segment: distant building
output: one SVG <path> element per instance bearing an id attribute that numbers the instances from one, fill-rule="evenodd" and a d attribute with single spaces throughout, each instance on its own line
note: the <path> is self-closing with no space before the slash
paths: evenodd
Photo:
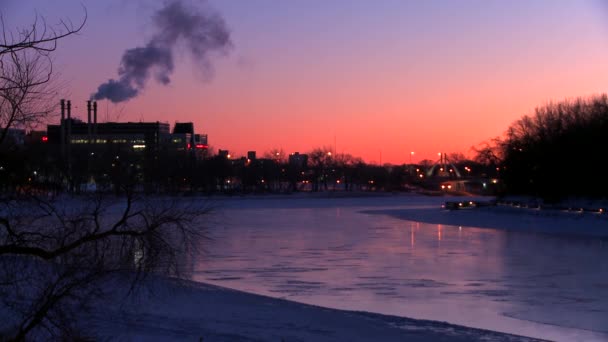
<path id="1" fill-rule="evenodd" d="M 195 152 L 198 157 L 203 156 L 199 153 L 199 150 L 204 150 L 208 149 L 208 143 L 206 134 L 194 134 L 194 125 L 192 122 L 180 123 L 176 122 L 171 137 L 171 142 L 174 144 L 183 144 L 184 147 Z"/>
<path id="2" fill-rule="evenodd" d="M 66 119 L 59 125 L 48 125 L 47 128 L 49 143 L 62 143 L 62 136 L 64 136 L 64 144 L 78 145 L 85 144 L 93 144 L 97 146 L 101 144 L 114 144 L 129 145 L 134 149 L 153 149 L 158 147 L 163 139 L 162 138 L 169 135 L 169 124 L 158 122 L 132 122 L 120 123 L 114 122 L 96 123 L 94 129 L 96 132 L 94 136 L 89 134 L 90 124 L 72 118 Z"/>
<path id="3" fill-rule="evenodd" d="M 248 151 L 247 154 L 247 160 L 248 158 L 251 162 L 252 161 L 256 160 L 256 151 Z"/>
<path id="4" fill-rule="evenodd" d="M 194 126 L 192 122 L 184 123 L 180 123 L 176 122 L 173 129 L 172 138 L 173 143 L 179 142 L 184 144 L 184 147 L 191 149 L 195 145 Z"/>
<path id="5" fill-rule="evenodd" d="M 34 130 L 32 130 L 26 135 L 25 140 L 26 144 L 31 145 L 31 144 L 48 143 L 48 136 L 46 131 Z"/>
<path id="6" fill-rule="evenodd" d="M 194 135 L 195 139 L 195 144 L 196 148 L 208 148 L 208 138 L 207 134 L 196 134 Z M 203 146 L 198 146 L 201 145 Z"/>
<path id="7" fill-rule="evenodd" d="M 174 134 L 189 134 L 194 135 L 194 126 L 192 122 L 182 123 L 176 122 L 174 126 L 173 133 Z"/>
<path id="8" fill-rule="evenodd" d="M 301 154 L 298 152 L 296 152 L 289 155 L 289 159 L 288 159 L 290 166 L 293 166 L 299 168 L 306 168 L 307 166 L 308 155 L 306 154 Z"/>
<path id="9" fill-rule="evenodd" d="M 54 144 L 87 146 L 91 148 L 100 148 L 107 145 L 118 145 L 123 148 L 130 148 L 134 150 L 158 151 L 160 147 L 167 147 L 177 150 L 206 150 L 208 146 L 208 139 L 206 134 L 195 134 L 193 122 L 176 123 L 171 134 L 169 124 L 160 122 L 111 122 L 97 123 L 97 106 L 96 102 L 87 101 L 88 121 L 84 122 L 71 116 L 71 106 L 70 101 L 61 100 L 61 116 L 60 125 L 47 125 L 47 141 Z"/>

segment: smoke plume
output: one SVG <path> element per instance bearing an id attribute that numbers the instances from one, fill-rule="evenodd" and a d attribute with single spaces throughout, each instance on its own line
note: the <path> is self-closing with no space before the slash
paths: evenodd
<path id="1" fill-rule="evenodd" d="M 91 96 L 93 100 L 107 99 L 115 103 L 125 101 L 135 97 L 144 89 L 147 82 L 152 76 L 159 82 L 165 85 L 171 82 L 170 77 L 174 70 L 174 53 L 177 46 L 182 44 L 191 56 L 192 61 L 205 73 L 209 73 L 211 66 L 208 55 L 212 52 L 225 52 L 232 46 L 229 32 L 223 18 L 216 13 L 207 8 L 195 8 L 184 5 L 183 0 L 169 0 L 166 5 L 155 13 L 153 17 L 153 23 L 155 27 L 155 33 L 145 46 L 129 49 L 124 52 L 118 71 L 119 78 L 109 80 L 99 86 L 96 93 Z"/>

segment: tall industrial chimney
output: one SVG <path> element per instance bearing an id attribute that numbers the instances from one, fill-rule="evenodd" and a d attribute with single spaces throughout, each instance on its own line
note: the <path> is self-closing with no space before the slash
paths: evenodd
<path id="1" fill-rule="evenodd" d="M 60 142 L 61 154 L 65 156 L 65 100 L 61 98 L 60 103 L 61 112 L 60 131 Z"/>
<path id="2" fill-rule="evenodd" d="M 67 102 L 67 137 L 66 141 L 67 141 L 68 150 L 69 152 L 69 147 L 71 143 L 72 123 L 71 114 L 71 102 L 69 99 Z"/>
<path id="3" fill-rule="evenodd" d="M 95 141 L 96 143 L 97 137 L 97 103 L 95 100 L 93 103 L 94 122 L 93 129 L 93 133 Z"/>
<path id="4" fill-rule="evenodd" d="M 71 135 L 72 131 L 71 106 L 71 102 L 69 99 L 67 102 L 67 148 L 66 146 L 67 154 L 67 161 L 68 179 L 71 179 Z"/>
<path id="5" fill-rule="evenodd" d="M 60 124 L 62 125 L 65 123 L 63 122 L 65 119 L 65 100 L 63 99 L 60 100 L 61 114 L 61 120 Z"/>
<path id="6" fill-rule="evenodd" d="M 88 117 L 87 126 L 87 135 L 88 133 L 87 140 L 88 138 L 87 142 L 90 144 L 92 141 L 92 135 L 91 116 L 91 100 L 87 101 L 87 113 Z"/>

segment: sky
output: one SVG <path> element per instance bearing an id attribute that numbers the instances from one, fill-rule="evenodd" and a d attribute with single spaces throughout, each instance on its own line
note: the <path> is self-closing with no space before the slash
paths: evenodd
<path id="1" fill-rule="evenodd" d="M 548 102 L 605 93 L 608 74 L 608 4 L 599 0 L 563 1 L 559 0 L 502 1 L 484 0 L 442 1 L 276 0 L 180 0 L 189 6 L 210 9 L 222 17 L 230 35 L 230 47 L 221 51 L 211 51 L 202 68 L 199 60 L 193 59 L 184 44 L 176 43 L 173 72 L 167 85 L 150 78 L 135 98 L 118 103 L 98 100 L 102 120 L 129 121 L 194 122 L 196 131 L 208 134 L 213 149 L 227 149 L 236 157 L 254 149 L 260 155 L 273 149 L 304 153 L 318 147 L 328 147 L 339 153 L 348 153 L 372 163 L 405 163 L 437 158 L 437 152 L 473 155 L 472 148 L 503 134 L 514 121 Z M 102 83 L 117 78 L 122 56 L 129 49 L 146 46 L 156 35 L 151 16 L 166 5 L 166 1 L 88 0 L 0 0 L 0 8 L 6 29 L 30 25 L 37 12 L 52 26 L 64 18 L 79 22 L 87 12 L 87 22 L 79 34 L 62 40 L 53 56 L 54 68 L 62 86 L 57 96 L 72 100 L 75 114 L 84 118 L 86 102 Z"/>

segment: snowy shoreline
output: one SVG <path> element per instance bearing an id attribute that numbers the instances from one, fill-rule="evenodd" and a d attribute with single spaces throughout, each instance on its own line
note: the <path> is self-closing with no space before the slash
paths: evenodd
<path id="1" fill-rule="evenodd" d="M 376 210 L 368 210 L 363 213 L 388 215 L 405 220 L 448 225 L 496 229 L 530 233 L 542 233 L 579 236 L 608 237 L 608 215 L 604 214 L 579 211 L 567 211 L 548 209 L 518 208 L 498 205 L 498 206 L 483 207 L 464 210 L 447 210 L 439 207 L 433 208 L 419 208 L 411 209 L 407 208 Z"/>
<path id="2" fill-rule="evenodd" d="M 394 199 L 402 198 L 406 200 L 416 199 L 419 205 L 415 207 L 400 206 L 387 209 L 367 210 L 361 212 L 368 214 L 388 215 L 399 219 L 437 224 L 506 230 L 533 233 L 542 233 L 579 236 L 608 237 L 608 214 L 605 209 L 601 212 L 586 210 L 582 210 L 578 208 L 608 208 L 606 201 L 575 200 L 565 201 L 560 204 L 565 208 L 574 208 L 570 210 L 564 210 L 548 208 L 502 205 L 485 206 L 466 210 L 447 210 L 441 207 L 447 201 L 469 201 L 488 202 L 493 201 L 497 198 L 490 196 L 432 196 L 410 193 L 352 193 L 338 194 L 330 192 L 317 194 L 299 194 L 281 195 L 208 198 L 229 207 L 238 207 L 241 201 L 251 202 L 261 199 L 262 206 L 266 206 L 268 201 L 280 208 L 290 208 L 299 206 L 299 202 L 309 199 L 316 205 L 320 207 L 332 206 L 359 206 L 363 201 L 376 200 L 376 205 L 381 206 L 388 202 L 393 203 Z M 513 197 L 502 201 L 516 200 L 522 203 L 533 201 L 532 199 Z"/>
<path id="3" fill-rule="evenodd" d="M 136 341 L 182 341 L 186 340 L 203 341 L 401 341 L 544 341 L 538 339 L 455 325 L 443 322 L 422 320 L 365 312 L 340 310 L 299 303 L 282 299 L 247 293 L 213 285 L 182 280 L 163 278 L 156 278 L 149 282 L 147 290 L 152 294 L 136 296 L 123 303 L 120 296 L 121 291 L 116 291 L 110 305 L 105 305 L 104 309 L 84 317 L 89 330 L 101 339 Z"/>

